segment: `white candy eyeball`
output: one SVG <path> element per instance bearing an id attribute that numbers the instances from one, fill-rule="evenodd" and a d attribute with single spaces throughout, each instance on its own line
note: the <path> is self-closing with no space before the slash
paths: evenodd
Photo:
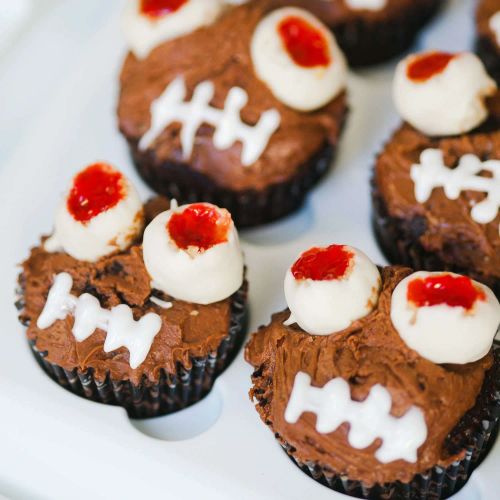
<path id="1" fill-rule="evenodd" d="M 485 99 L 495 93 L 497 88 L 496 83 L 488 75 L 483 64 L 476 55 L 466 52 L 455 54 L 434 51 L 410 56 L 400 62 L 396 70 L 393 88 L 395 105 L 402 118 L 427 136 L 437 136 L 458 135 L 474 129 L 487 119 L 488 115 Z"/>
<path id="2" fill-rule="evenodd" d="M 228 211 L 207 203 L 197 203 L 173 208 L 157 216 L 145 229 L 143 243 L 143 257 L 146 268 L 153 281 L 153 286 L 176 299 L 199 304 L 208 304 L 224 300 L 238 290 L 243 282 L 244 266 L 243 257 L 237 232 Z"/>
<path id="3" fill-rule="evenodd" d="M 56 214 L 54 235 L 45 241 L 44 248 L 48 252 L 64 251 L 76 259 L 93 262 L 111 253 L 126 249 L 139 234 L 143 226 L 143 207 L 138 194 L 134 187 L 124 175 L 106 163 L 97 163 L 87 167 L 76 175 L 66 196 Z"/>
<path id="4" fill-rule="evenodd" d="M 332 245 L 324 248 L 313 248 L 303 253 L 287 272 L 284 286 L 286 299 L 292 315 L 286 324 L 296 323 L 305 331 L 314 335 L 329 335 L 345 329 L 353 322 L 366 316 L 374 309 L 378 301 L 381 283 L 381 278 L 377 267 L 364 253 L 352 247 L 340 245 Z"/>
<path id="5" fill-rule="evenodd" d="M 416 272 L 407 277 L 398 284 L 393 293 L 391 305 L 391 315 L 392 323 L 404 342 L 423 357 L 437 364 L 447 363 L 464 364 L 479 360 L 489 352 L 500 323 L 500 304 L 491 290 L 487 287 L 466 277 L 451 273 L 427 272 Z"/>
<path id="6" fill-rule="evenodd" d="M 162 43 L 192 32 L 199 28 L 212 24 L 221 13 L 224 7 L 222 0 L 128 0 L 123 19 L 123 30 L 131 50 L 137 58 L 141 59 L 147 57 L 151 50 Z"/>
<path id="7" fill-rule="evenodd" d="M 302 9 L 290 7 L 285 7 L 272 12 L 257 24 L 251 43 L 251 55 L 256 74 L 270 89 L 276 98 L 286 105 L 300 111 L 311 111 L 322 107 L 331 101 L 345 88 L 347 75 L 347 66 L 343 55 L 329 29 L 310 13 Z"/>

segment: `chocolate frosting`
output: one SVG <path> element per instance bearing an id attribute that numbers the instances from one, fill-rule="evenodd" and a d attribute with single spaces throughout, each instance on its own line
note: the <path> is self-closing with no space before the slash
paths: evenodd
<path id="1" fill-rule="evenodd" d="M 477 22 L 477 28 L 479 36 L 486 38 L 491 41 L 491 46 L 496 48 L 499 59 L 500 57 L 500 46 L 498 43 L 496 35 L 490 27 L 490 20 L 493 15 L 500 10 L 500 3 L 496 0 L 481 0 L 478 5 L 476 18 Z"/>
<path id="2" fill-rule="evenodd" d="M 237 143 L 228 149 L 222 151 L 215 148 L 212 141 L 213 127 L 205 125 L 198 130 L 192 156 L 189 162 L 191 168 L 208 176 L 221 186 L 234 190 L 256 189 L 260 190 L 272 184 L 283 182 L 295 175 L 303 164 L 327 143 L 335 146 L 338 140 L 346 112 L 346 94 L 341 94 L 326 106 L 314 112 L 302 113 L 289 108 L 276 99 L 266 85 L 255 76 L 250 53 L 251 39 L 257 23 L 277 4 L 270 0 L 257 0 L 229 10 L 214 24 L 158 46 L 143 60 L 139 60 L 130 52 L 125 61 L 120 78 L 121 88 L 118 111 L 120 129 L 130 142 L 136 143 L 150 127 L 150 105 L 165 89 L 167 85 L 180 75 L 185 79 L 190 100 L 195 86 L 207 79 L 215 84 L 215 95 L 211 105 L 222 109 L 229 90 L 235 86 L 241 87 L 248 93 L 249 99 L 241 114 L 243 122 L 256 125 L 262 113 L 272 108 L 277 109 L 281 116 L 281 127 L 272 137 L 262 156 L 252 166 L 243 166 L 240 158 L 241 144 Z M 160 164 L 168 160 L 183 164 L 183 159 L 179 136 L 180 124 L 171 124 L 153 144 L 155 161 Z"/>
<path id="3" fill-rule="evenodd" d="M 396 285 L 412 271 L 407 268 L 396 266 L 382 270 L 382 289 L 378 304 L 370 314 L 339 333 L 328 336 L 315 336 L 306 333 L 296 325 L 287 327 L 282 324 L 289 317 L 289 310 L 273 315 L 271 323 L 253 335 L 245 350 L 245 359 L 256 368 L 253 378 L 254 385 L 249 394 L 258 401 L 256 407 L 261 417 L 282 442 L 292 446 L 294 456 L 301 462 L 315 461 L 325 468 L 354 480 L 361 480 L 367 485 L 397 481 L 408 482 L 416 473 L 423 472 L 437 464 L 446 466 L 465 454 L 447 447 L 446 438 L 462 417 L 475 403 L 485 376 L 493 361 L 491 354 L 476 362 L 464 365 L 437 365 L 423 358 L 406 346 L 393 326 L 390 317 L 391 296 Z M 349 382 L 352 398 L 357 401 L 365 400 L 374 384 L 380 384 L 387 388 L 392 397 L 392 416 L 401 417 L 414 405 L 424 412 L 428 433 L 427 439 L 418 451 L 418 460 L 415 464 L 400 460 L 384 464 L 377 461 L 373 455 L 382 442 L 378 439 L 366 449 L 356 450 L 347 441 L 348 424 L 342 424 L 334 433 L 320 434 L 315 430 L 316 417 L 312 412 L 303 413 L 296 425 L 285 422 L 284 415 L 296 375 L 299 371 L 310 374 L 314 386 L 321 387 L 335 377 L 341 377 Z"/>
<path id="4" fill-rule="evenodd" d="M 64 253 L 47 253 L 41 245 L 32 249 L 29 257 L 22 265 L 23 272 L 20 279 L 24 292 L 25 307 L 20 316 L 23 323 L 29 323 L 27 330 L 28 339 L 35 341 L 38 350 L 47 352 L 46 360 L 69 370 L 79 368 L 82 372 L 92 367 L 96 380 L 103 380 L 108 372 L 113 380 L 129 380 L 137 386 L 144 376 L 154 382 L 158 380 L 162 369 L 168 373 L 175 374 L 179 362 L 187 369 L 191 368 L 191 357 L 204 357 L 217 349 L 221 342 L 228 334 L 231 317 L 231 298 L 209 305 L 200 305 L 179 301 L 155 291 L 154 295 L 173 304 L 172 309 L 164 309 L 150 301 L 152 291 L 150 285 L 151 280 L 143 263 L 141 245 L 137 242 L 125 251 L 107 256 L 94 263 L 79 261 Z M 40 329 L 35 324 L 45 304 L 48 292 L 53 282 L 53 277 L 60 272 L 67 272 L 74 278 L 72 293 L 78 296 L 84 293 L 89 293 L 98 298 L 102 307 L 108 308 L 125 303 L 131 307 L 136 320 L 149 312 L 159 314 L 162 320 L 161 330 L 156 336 L 146 360 L 135 370 L 129 366 L 129 351 L 123 347 L 106 354 L 103 350 L 106 333 L 99 329 L 83 342 L 77 342 L 71 331 L 74 319 L 71 315 L 64 320 L 56 321 L 50 328 Z M 158 198 L 145 206 L 146 220 L 150 220 L 158 213 L 169 208 L 168 200 Z"/>
<path id="5" fill-rule="evenodd" d="M 416 236 L 421 245 L 428 251 L 438 254 L 443 262 L 474 271 L 485 276 L 500 278 L 500 238 L 499 234 L 500 214 L 489 224 L 480 224 L 471 218 L 471 204 L 481 201 L 487 195 L 472 191 L 464 191 L 456 201 L 447 198 L 442 188 L 436 188 L 427 202 L 421 204 L 416 201 L 414 193 L 414 184 L 410 177 L 411 164 L 419 163 L 420 155 L 425 149 L 436 148 L 443 151 L 446 165 L 450 167 L 456 166 L 460 158 L 466 154 L 474 154 L 484 161 L 491 159 L 500 160 L 500 92 L 489 101 L 490 117 L 488 121 L 476 130 L 456 137 L 431 138 L 424 135 L 406 123 L 398 129 L 377 159 L 374 176 L 374 182 L 376 189 L 384 201 L 390 216 L 408 220 L 420 217 L 422 221 L 420 234 Z"/>
<path id="6" fill-rule="evenodd" d="M 415 0 L 388 0 L 385 6 L 379 10 L 359 9 L 354 9 L 347 4 L 346 0 L 279 0 L 283 5 L 300 7 L 309 10 L 324 22 L 333 28 L 337 26 L 356 22 L 377 23 L 400 19 L 406 11 L 414 7 Z M 419 4 L 423 6 L 436 4 L 439 0 L 419 0 Z"/>

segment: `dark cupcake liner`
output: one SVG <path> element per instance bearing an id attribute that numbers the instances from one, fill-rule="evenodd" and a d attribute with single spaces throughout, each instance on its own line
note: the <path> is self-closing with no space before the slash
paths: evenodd
<path id="1" fill-rule="evenodd" d="M 299 208 L 303 203 L 308 192 L 329 170 L 334 154 L 334 147 L 326 142 L 321 149 L 303 165 L 299 169 L 297 173 L 287 181 L 271 185 L 262 190 L 249 189 L 242 191 L 234 191 L 219 186 L 208 176 L 193 170 L 188 164 L 169 161 L 159 162 L 153 151 L 140 151 L 136 141 L 129 140 L 129 145 L 134 162 L 140 175 L 153 190 L 171 199 L 176 199 L 179 204 L 183 204 L 204 201 L 226 208 L 230 212 L 237 227 L 250 227 L 270 222 L 286 216 Z"/>
<path id="2" fill-rule="evenodd" d="M 451 263 L 454 255 L 458 255 L 462 250 L 456 243 L 450 242 L 449 248 L 442 250 L 447 256 L 448 261 L 444 260 L 439 253 L 428 251 L 419 241 L 420 236 L 425 232 L 427 224 L 425 218 L 417 216 L 406 219 L 389 216 L 385 202 L 373 184 L 372 189 L 372 226 L 379 246 L 390 263 L 408 266 L 416 270 L 439 271 L 448 271 L 469 276 L 473 279 L 483 283 L 491 288 L 497 297 L 500 297 L 500 279 L 493 276 L 488 276 L 478 272 L 472 268 L 465 268 Z"/>
<path id="3" fill-rule="evenodd" d="M 500 51 L 493 40 L 490 38 L 485 36 L 483 37 L 479 37 L 476 41 L 476 51 L 486 67 L 489 74 L 500 84 Z"/>
<path id="4" fill-rule="evenodd" d="M 377 64 L 391 59 L 405 52 L 414 42 L 421 28 L 436 14 L 443 4 L 442 0 L 419 0 L 413 2 L 411 6 L 403 10 L 399 17 L 371 22 L 361 19 L 331 26 L 333 31 L 340 46 L 345 53 L 351 67 L 357 67 Z"/>
<path id="5" fill-rule="evenodd" d="M 29 343 L 36 360 L 44 371 L 57 383 L 74 394 L 96 402 L 124 407 L 131 418 L 149 418 L 172 413 L 187 407 L 201 400 L 210 392 L 216 379 L 231 363 L 242 346 L 246 333 L 246 303 L 247 287 L 245 283 L 232 297 L 230 326 L 228 335 L 224 338 L 217 350 L 204 357 L 191 358 L 192 368 L 188 369 L 178 362 L 175 375 L 161 369 L 158 381 L 153 382 L 144 376 L 140 384 L 136 385 L 127 380 L 113 380 L 108 372 L 104 380 L 96 379 L 92 368 L 84 371 L 79 369 L 67 370 L 47 360 L 47 352 L 42 352 L 36 348 L 36 341 L 30 340 Z"/>
<path id="6" fill-rule="evenodd" d="M 295 450 L 290 444 L 281 443 L 282 447 L 294 463 L 312 479 L 333 490 L 353 497 L 365 499 L 408 500 L 418 499 L 435 500 L 445 499 L 458 492 L 466 483 L 473 471 L 478 467 L 493 445 L 498 433 L 500 418 L 500 342 L 496 342 L 494 348 L 494 365 L 487 374 L 475 406 L 466 414 L 458 425 L 449 435 L 445 444 L 450 451 L 456 453 L 465 452 L 464 458 L 453 463 L 447 467 L 436 466 L 424 473 L 418 474 L 408 483 L 396 482 L 384 484 L 367 485 L 361 481 L 351 480 L 346 476 L 337 474 L 315 462 L 302 462 L 294 457 Z"/>

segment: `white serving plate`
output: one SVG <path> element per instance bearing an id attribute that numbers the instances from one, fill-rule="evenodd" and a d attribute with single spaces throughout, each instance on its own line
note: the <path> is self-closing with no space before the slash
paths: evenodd
<path id="1" fill-rule="evenodd" d="M 121 3 L 98 0 L 65 0 L 38 25 L 10 55 L 0 74 L 0 95 L 12 97 L 2 103 L 2 140 L 9 139 L 0 149 L 1 233 L 5 241 L 0 248 L 2 286 L 0 300 L 4 321 L 0 341 L 0 495 L 13 499 L 115 499 L 172 497 L 178 499 L 292 499 L 330 500 L 344 497 L 314 482 L 291 464 L 257 414 L 247 396 L 251 371 L 241 354 L 217 382 L 212 394 L 197 405 L 175 415 L 133 424 L 122 409 L 89 402 L 64 391 L 42 373 L 31 356 L 12 303 L 18 264 L 41 234 L 51 231 L 54 209 L 73 172 L 96 159 L 106 159 L 123 169 L 138 185 L 145 200 L 150 193 L 132 169 L 125 143 L 116 130 L 115 109 L 117 93 L 117 76 L 125 48 L 119 29 Z M 373 157 L 398 122 L 389 93 L 394 64 L 350 77 L 351 114 L 334 170 L 314 192 L 301 212 L 281 222 L 242 233 L 251 286 L 251 330 L 268 321 L 270 314 L 285 307 L 282 285 L 285 269 L 300 251 L 312 245 L 339 241 L 362 248 L 377 262 L 384 263 L 370 230 L 369 176 Z M 455 0 L 422 37 L 422 46 L 454 50 L 469 48 L 472 40 L 472 0 Z M 500 484 L 500 441 L 455 499 L 499 499 Z"/>

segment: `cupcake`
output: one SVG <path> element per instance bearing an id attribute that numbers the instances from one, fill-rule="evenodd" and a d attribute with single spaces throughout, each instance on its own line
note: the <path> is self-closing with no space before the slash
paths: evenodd
<path id="1" fill-rule="evenodd" d="M 234 224 L 228 211 L 206 203 L 179 206 L 167 200 L 155 200 L 143 207 L 136 190 L 127 178 L 108 164 L 98 163 L 85 168 L 75 176 L 56 214 L 54 234 L 43 238 L 22 264 L 17 305 L 34 356 L 46 373 L 62 386 L 75 394 L 91 400 L 124 407 L 130 416 L 136 418 L 151 417 L 176 411 L 197 402 L 209 392 L 216 378 L 229 364 L 243 341 L 246 294 L 243 258 Z"/>
<path id="2" fill-rule="evenodd" d="M 298 208 L 309 190 L 328 170 L 342 129 L 347 109 L 345 87 L 347 70 L 344 58 L 329 30 L 307 11 L 295 8 L 274 9 L 272 0 L 257 0 L 236 7 L 216 9 L 222 2 L 185 0 L 178 8 L 157 12 L 144 11 L 143 3 L 131 2 L 126 18 L 125 28 L 131 50 L 122 67 L 118 110 L 119 126 L 128 143 L 138 172 L 155 191 L 184 203 L 199 201 L 210 202 L 229 209 L 237 226 L 252 226 L 278 219 Z"/>
<path id="3" fill-rule="evenodd" d="M 477 50 L 479 55 L 488 69 L 489 72 L 499 83 L 500 79 L 500 3 L 496 0 L 480 0 L 477 10 L 476 16 L 477 32 Z"/>
<path id="4" fill-rule="evenodd" d="M 332 29 L 351 66 L 364 66 L 384 62 L 404 52 L 411 46 L 422 27 L 430 20 L 443 4 L 443 0 L 306 0 L 280 0 L 281 4 L 294 5 L 308 9 Z"/>
<path id="5" fill-rule="evenodd" d="M 432 271 L 445 270 L 467 275 L 487 285 L 500 295 L 500 95 L 493 80 L 488 76 L 481 61 L 471 53 L 452 54 L 438 51 L 409 56 L 398 65 L 394 82 L 394 98 L 396 106 L 405 123 L 395 132 L 376 160 L 373 178 L 373 220 L 376 235 L 382 249 L 391 263 L 407 265 L 415 269 Z"/>
<path id="6" fill-rule="evenodd" d="M 414 272 L 409 268 L 394 266 L 379 270 L 361 251 L 348 246 L 333 245 L 323 248 L 313 248 L 302 254 L 286 273 L 285 293 L 289 309 L 273 315 L 271 323 L 252 335 L 245 352 L 247 361 L 255 368 L 250 395 L 260 416 L 293 461 L 313 479 L 339 492 L 361 498 L 445 498 L 458 490 L 485 456 L 497 433 L 500 410 L 500 351 L 492 346 L 500 320 L 500 304 L 489 288 L 464 276 L 446 272 Z"/>

